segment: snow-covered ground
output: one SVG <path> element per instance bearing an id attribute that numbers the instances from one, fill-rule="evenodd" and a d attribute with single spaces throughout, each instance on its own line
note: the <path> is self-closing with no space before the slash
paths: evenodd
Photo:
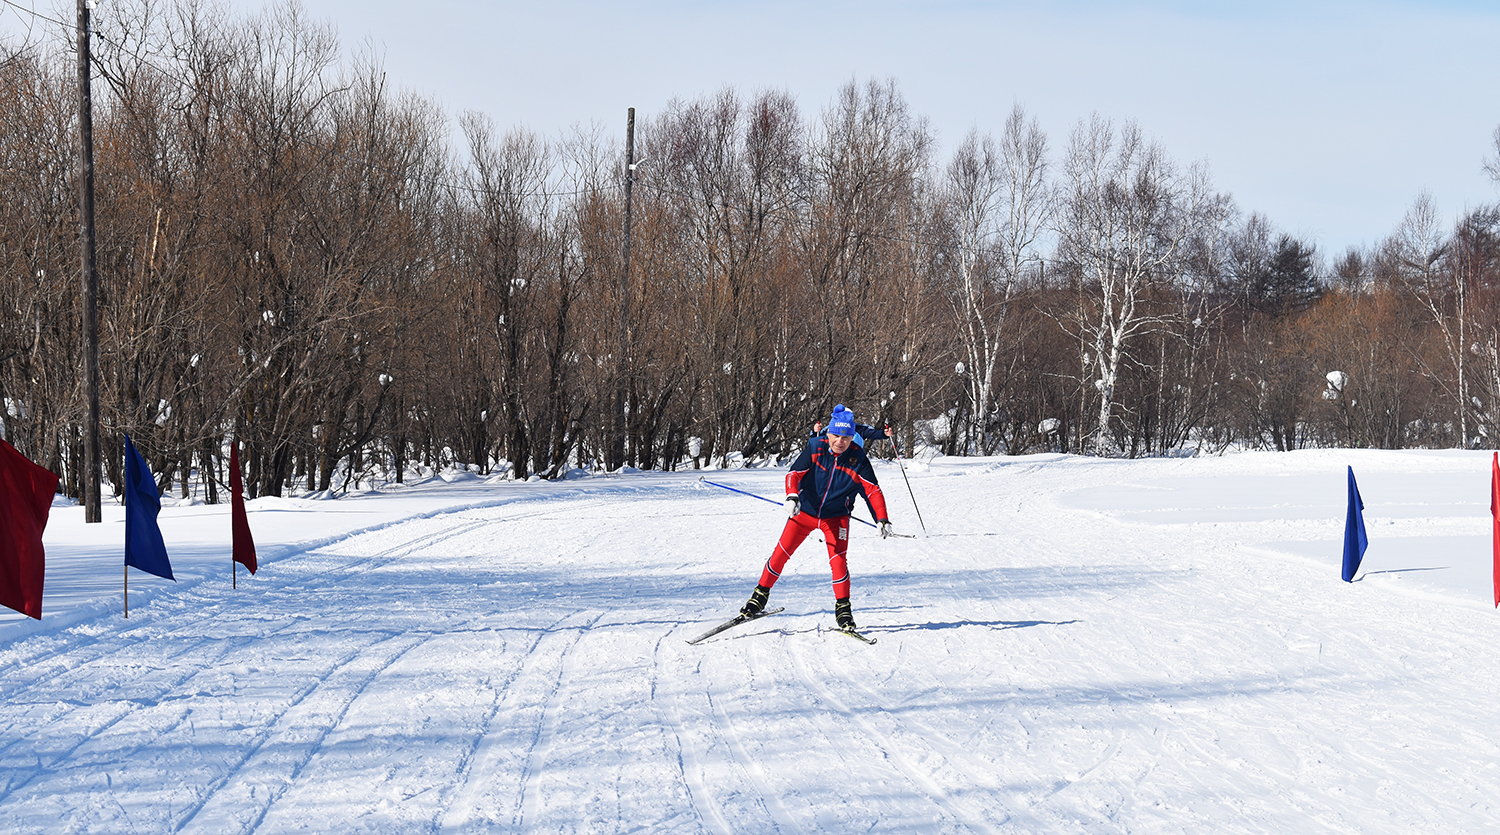
<path id="1" fill-rule="evenodd" d="M 851 552 L 856 616 L 877 646 L 833 634 L 827 560 L 818 541 L 805 543 L 771 597 L 787 611 L 691 647 L 684 642 L 741 605 L 782 527 L 780 508 L 698 482 L 696 474 L 637 474 L 528 485 L 442 479 L 335 500 L 263 499 L 249 504 L 262 570 L 231 589 L 227 506 L 167 507 L 160 518 L 179 583 L 131 572 L 130 619 L 121 617 L 123 510 L 107 507 L 105 524 L 84 525 L 79 507 L 53 509 L 43 621 L 0 616 L 0 832 L 536 832 L 1475 833 L 1500 831 L 1500 614 L 1492 608 L 1488 453 L 1317 451 L 1184 460 L 1112 461 L 1051 455 L 906 463 L 927 535 L 882 541 L 855 524 Z M 1361 482 L 1371 545 L 1356 583 L 1338 579 L 1349 464 Z M 877 463 L 900 532 L 921 533 L 899 469 Z M 717 471 L 709 478 L 775 499 L 781 491 L 780 469 Z"/>

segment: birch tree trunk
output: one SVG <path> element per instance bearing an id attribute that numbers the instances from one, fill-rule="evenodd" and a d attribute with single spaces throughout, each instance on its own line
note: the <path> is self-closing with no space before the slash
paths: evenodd
<path id="1" fill-rule="evenodd" d="M 972 418 L 968 425 L 969 444 L 982 454 L 991 454 L 997 446 L 988 422 L 997 396 L 1009 314 L 1027 269 L 1041 262 L 1035 245 L 1050 217 L 1054 201 L 1047 182 L 1047 139 L 1034 119 L 1028 121 L 1023 107 L 1014 106 L 1000 142 L 971 130 L 947 169 L 944 204 L 952 230 L 954 275 L 947 294 L 957 322 L 966 369 L 966 391 Z"/>
<path id="2" fill-rule="evenodd" d="M 1164 285 L 1177 279 L 1186 242 L 1207 222 L 1210 191 L 1207 175 L 1200 165 L 1181 173 L 1158 144 L 1146 141 L 1133 121 L 1117 132 L 1109 121 L 1096 115 L 1074 129 L 1064 164 L 1064 192 L 1058 223 L 1059 252 L 1092 296 L 1093 309 L 1082 308 L 1074 325 L 1091 347 L 1098 397 L 1093 447 L 1099 455 L 1115 451 L 1112 428 L 1116 389 L 1134 337 L 1157 326 L 1160 320 L 1146 306 L 1148 292 L 1153 285 Z"/>

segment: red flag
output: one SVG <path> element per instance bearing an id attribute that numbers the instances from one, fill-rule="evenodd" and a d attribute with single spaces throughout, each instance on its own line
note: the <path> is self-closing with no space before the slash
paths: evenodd
<path id="1" fill-rule="evenodd" d="M 45 568 L 43 534 L 59 479 L 57 475 L 33 463 L 5 441 L 0 440 L 0 603 L 40 621 Z"/>
<path id="2" fill-rule="evenodd" d="M 1491 508 L 1493 529 L 1492 538 L 1493 560 L 1493 579 L 1495 603 L 1496 607 L 1500 609 L 1500 452 L 1495 452 L 1492 462 Z"/>
<path id="3" fill-rule="evenodd" d="M 237 442 L 231 445 L 230 473 L 232 546 L 232 560 L 245 566 L 254 575 L 257 570 L 256 552 L 248 521 L 243 495 L 242 480 L 238 461 Z"/>

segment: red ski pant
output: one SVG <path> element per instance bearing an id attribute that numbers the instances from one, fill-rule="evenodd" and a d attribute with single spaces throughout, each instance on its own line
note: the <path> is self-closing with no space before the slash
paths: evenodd
<path id="1" fill-rule="evenodd" d="M 776 548 L 763 569 L 760 585 L 771 588 L 780 576 L 782 571 L 794 552 L 812 531 L 821 529 L 828 550 L 833 590 L 836 599 L 850 597 L 850 582 L 846 554 L 848 544 L 849 516 L 826 519 L 817 519 L 806 513 L 800 513 L 788 520 Z"/>

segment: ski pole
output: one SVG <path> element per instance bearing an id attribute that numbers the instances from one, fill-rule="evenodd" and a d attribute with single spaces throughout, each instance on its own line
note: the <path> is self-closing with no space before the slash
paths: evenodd
<path id="1" fill-rule="evenodd" d="M 899 449 L 896 449 L 895 456 L 901 471 L 914 507 L 923 531 L 926 533 L 925 524 L 923 520 L 908 478 L 906 472 L 902 463 Z"/>
<path id="2" fill-rule="evenodd" d="M 769 498 L 708 480 L 700 475 L 700 482 L 758 499 L 780 507 L 782 503 Z M 850 518 L 871 527 L 879 528 L 875 523 L 851 515 Z M 896 533 L 892 532 L 892 536 L 904 538 L 915 538 L 914 535 Z"/>
<path id="3" fill-rule="evenodd" d="M 915 510 L 924 534 L 926 533 L 925 522 L 922 517 L 901 459 L 900 449 L 888 424 L 885 427 L 887 438 L 891 443 L 892 457 L 896 460 L 901 471 Z"/>
<path id="4" fill-rule="evenodd" d="M 781 505 L 781 503 L 766 497 L 712 481 L 708 481 L 705 477 L 700 476 L 699 481 L 711 485 L 777 505 Z"/>

